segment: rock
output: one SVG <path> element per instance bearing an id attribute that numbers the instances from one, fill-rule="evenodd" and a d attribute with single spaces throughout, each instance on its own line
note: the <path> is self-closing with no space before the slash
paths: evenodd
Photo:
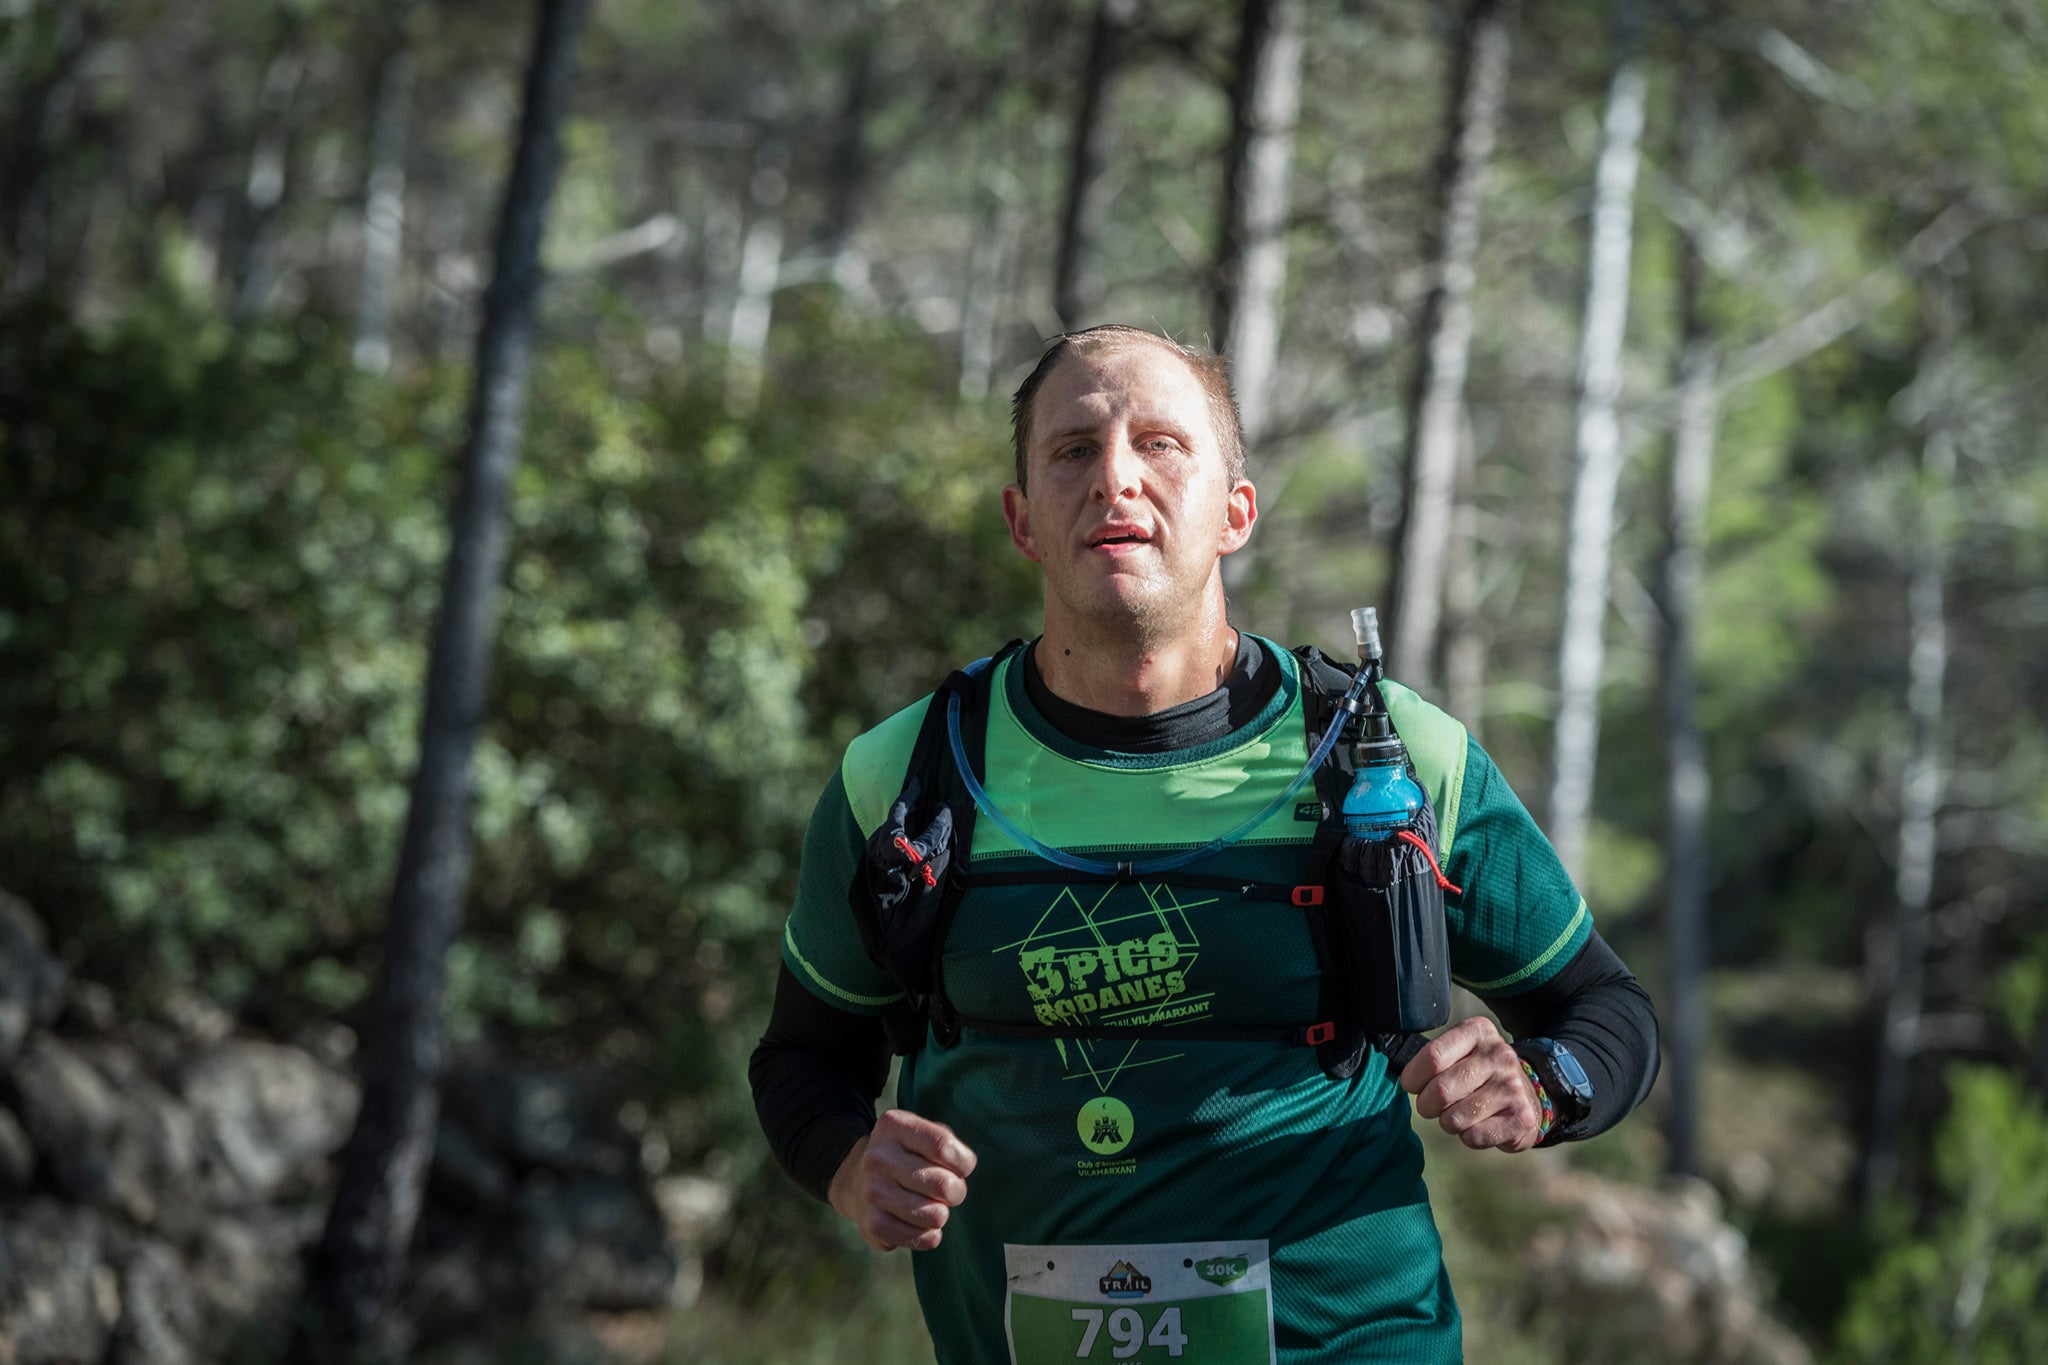
<path id="1" fill-rule="evenodd" d="M 638 1144 L 618 1121 L 619 1089 L 615 1080 L 599 1072 L 473 1065 L 452 1068 L 443 1087 L 442 1112 L 448 1122 L 465 1130 L 483 1148 L 496 1153 L 517 1169 L 541 1168 L 558 1172 L 621 1176 L 638 1170 Z"/>
<path id="2" fill-rule="evenodd" d="M 639 1180 L 584 1174 L 562 1177 L 540 1170 L 526 1174 L 505 1202 L 482 1208 L 430 1205 L 422 1222 L 405 1297 L 424 1341 L 443 1343 L 472 1334 L 481 1323 L 502 1327 L 557 1322 L 589 1312 L 666 1312 L 674 1302 L 678 1266 L 658 1207 Z"/>
<path id="3" fill-rule="evenodd" d="M 430 1173 L 432 1184 L 430 1195 L 435 1201 L 459 1208 L 484 1208 L 505 1204 L 512 1196 L 515 1181 L 510 1166 L 484 1147 L 463 1127 L 443 1115 L 437 1124 Z"/>
<path id="4" fill-rule="evenodd" d="M 34 1039 L 14 1063 L 13 1076 L 25 1125 L 57 1190 L 74 1201 L 98 1204 L 106 1199 L 113 1181 L 107 1149 L 111 1135 L 121 1121 L 121 1098 L 100 1074 L 72 1046 L 45 1036 Z"/>
<path id="5" fill-rule="evenodd" d="M 246 1200 L 264 1200 L 290 1188 L 346 1142 L 358 1102 L 357 1084 L 298 1050 L 251 1040 L 231 1040 L 216 1046 L 186 1066 L 180 1081 L 181 1094 Z"/>
<path id="6" fill-rule="evenodd" d="M 68 975 L 62 963 L 48 953 L 43 927 L 23 901 L 0 891 L 0 1064 L 14 1057 L 32 1029 L 50 1024 L 63 1009 Z"/>
<path id="7" fill-rule="evenodd" d="M 198 1239 L 191 1261 L 192 1284 L 207 1309 L 214 1338 L 280 1341 L 301 1297 L 305 1251 L 319 1236 L 324 1220 L 324 1208 L 312 1206 L 247 1209 L 209 1223 Z"/>
<path id="8" fill-rule="evenodd" d="M 204 1222 L 199 1175 L 201 1160 L 199 1134 L 190 1111 L 147 1076 L 131 1053 L 115 1044 L 90 1044 L 76 1048 L 48 1034 L 36 1034 L 17 1058 L 13 1073 L 23 1120 L 41 1162 L 58 1191 L 75 1201 L 117 1210 L 138 1225 L 160 1225 L 177 1236 Z"/>
<path id="9" fill-rule="evenodd" d="M 1811 1354 L 1792 1332 L 1770 1317 L 1742 1234 L 1724 1220 L 1719 1193 L 1702 1181 L 1676 1181 L 1662 1191 L 1630 1187 L 1552 1168 L 1531 1184 L 1533 1196 L 1556 1215 L 1531 1243 L 1530 1262 L 1545 1303 L 1553 1306 L 1567 1336 L 1564 1347 L 1575 1359 L 1682 1359 L 1708 1365 L 1807 1365 Z"/>
<path id="10" fill-rule="evenodd" d="M 517 1252 L 536 1302 L 553 1309 L 620 1311 L 660 1308 L 668 1303 L 677 1263 L 667 1244 L 662 1217 L 644 1188 L 635 1182 L 585 1174 L 556 1183 L 531 1181 L 518 1200 L 519 1232 Z"/>
<path id="11" fill-rule="evenodd" d="M 177 1032 L 183 1043 L 210 1046 L 223 1042 L 233 1033 L 235 1023 L 233 1014 L 209 998 L 189 990 L 178 990 L 162 1001 L 160 1007 L 166 1020 Z"/>
<path id="12" fill-rule="evenodd" d="M 120 1025 L 119 1004 L 112 990 L 97 982 L 77 981 L 72 983 L 59 1023 L 68 1035 L 96 1038 L 112 1037 Z"/>
<path id="13" fill-rule="evenodd" d="M 101 1360 L 120 1310 L 118 1287 L 102 1260 L 104 1231 L 97 1211 L 38 1198 L 0 1220 L 0 1357 L 22 1365 Z"/>
<path id="14" fill-rule="evenodd" d="M 123 1312 L 115 1343 L 115 1360 L 122 1365 L 185 1365 L 219 1358 L 208 1348 L 206 1316 L 190 1272 L 174 1250 L 159 1239 L 141 1239 L 124 1254 L 120 1277 Z"/>
<path id="15" fill-rule="evenodd" d="M 35 1155 L 32 1142 L 19 1120 L 11 1110 L 0 1108 L 0 1199 L 25 1193 L 34 1177 Z"/>

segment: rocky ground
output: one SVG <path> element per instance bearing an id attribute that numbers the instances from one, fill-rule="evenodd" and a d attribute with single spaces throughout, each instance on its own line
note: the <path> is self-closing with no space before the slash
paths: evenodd
<path id="1" fill-rule="evenodd" d="M 300 1295 L 302 1255 L 320 1229 L 335 1155 L 349 1134 L 358 1092 L 341 1046 L 298 1046 L 240 1035 L 219 1012 L 194 1004 L 172 1025 L 127 1020 L 107 990 L 69 977 L 27 906 L 0 896 L 0 1362 L 116 1362 L 137 1365 L 271 1358 Z M 428 1197 L 403 1298 L 423 1348 L 498 1333 L 510 1324 L 545 1332 L 551 1324 L 578 1323 L 646 1344 L 635 1319 L 665 1322 L 701 1285 L 701 1250 L 721 1237 L 731 1192 L 701 1177 L 647 1177 L 638 1140 L 620 1123 L 621 1097 L 602 1073 L 470 1063 L 448 1077 Z"/>

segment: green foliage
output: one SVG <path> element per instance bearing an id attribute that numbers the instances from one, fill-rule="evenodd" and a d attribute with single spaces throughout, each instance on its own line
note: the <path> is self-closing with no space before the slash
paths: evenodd
<path id="1" fill-rule="evenodd" d="M 743 1061 L 770 983 L 802 824 L 842 739 L 1025 625 L 1031 588 L 992 508 L 1003 474 L 999 427 L 944 400 L 944 371 L 920 341 L 850 325 L 817 302 L 783 333 L 785 383 L 744 423 L 714 401 L 718 372 L 623 376 L 591 350 L 557 349 L 536 372 L 488 715 L 474 763 L 476 854 L 465 936 L 449 963 L 456 1030 L 659 1072 L 684 1147 L 750 1145 Z M 375 973 L 378 935 L 408 796 L 425 649 L 445 546 L 449 470 L 461 437 L 459 374 L 393 384 L 354 376 L 316 328 L 233 332 L 204 314 L 161 302 L 101 331 L 34 309 L 0 318 L 5 495 L 0 585 L 0 839 L 18 851 L 9 886 L 42 908 L 78 969 L 145 1000 L 194 989 L 274 1025 L 358 1007 Z"/>
<path id="2" fill-rule="evenodd" d="M 421 429 L 432 403 L 404 412 L 391 396 L 357 391 L 329 359 L 317 328 L 236 339 L 213 319 L 166 303 L 99 333 L 31 308 L 0 323 L 0 390 L 6 397 L 0 662 L 11 682 L 0 704 L 0 835 L 22 852 L 14 884 L 41 907 L 81 970 L 124 983 L 200 989 L 234 1002 L 270 989 L 330 1000 L 363 965 L 344 963 L 375 924 L 376 885 L 393 863 L 433 579 L 443 544 L 441 433 Z"/>
<path id="3" fill-rule="evenodd" d="M 2048 1357 L 2048 1305 L 2040 1292 L 2048 1277 L 2048 1108 L 2008 1071 L 1967 1065 L 1950 1071 L 1951 1109 L 1936 1141 L 1935 1172 L 1944 1206 L 1921 1236 L 1896 1227 L 1899 1238 L 1854 1293 L 1840 1331 L 1840 1360 L 1906 1364 L 1973 1360 L 1989 1365 L 2019 1365 Z"/>

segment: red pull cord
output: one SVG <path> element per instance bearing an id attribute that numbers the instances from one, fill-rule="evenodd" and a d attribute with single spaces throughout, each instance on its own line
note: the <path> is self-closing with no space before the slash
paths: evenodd
<path id="1" fill-rule="evenodd" d="M 1462 889 L 1449 881 L 1439 866 L 1435 856 L 1424 839 L 1410 830 L 1400 830 L 1396 836 L 1399 840 L 1409 843 L 1420 850 L 1428 861 L 1440 889 L 1455 894 L 1462 894 Z"/>
<path id="2" fill-rule="evenodd" d="M 927 861 L 918 851 L 906 835 L 899 833 L 894 837 L 893 844 L 919 871 L 927 888 L 936 886 L 937 878 Z"/>

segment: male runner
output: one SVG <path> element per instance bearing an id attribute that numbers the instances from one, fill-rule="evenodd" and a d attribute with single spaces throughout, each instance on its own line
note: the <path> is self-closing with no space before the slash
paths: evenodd
<path id="1" fill-rule="evenodd" d="M 926 704 L 921 700 L 854 742 L 813 813 L 772 1022 L 751 1066 L 758 1110 L 779 1160 L 880 1250 L 915 1249 L 919 1293 L 941 1362 L 1194 1359 L 1215 1364 L 1460 1359 L 1459 1323 L 1428 1206 L 1407 1101 L 1470 1147 L 1514 1152 L 1604 1131 L 1644 1098 L 1656 1071 L 1656 1024 L 1648 999 L 1600 937 L 1554 853 L 1484 753 L 1457 722 L 1390 681 L 1382 690 L 1438 820 L 1454 976 L 1487 1000 L 1520 1041 L 1513 1047 L 1484 1015 L 1453 1023 L 1393 1076 L 1376 1056 L 1348 1080 L 1332 1080 L 1301 1042 L 1216 1036 L 1312 1018 L 1321 978 L 1303 910 L 1152 878 L 1048 880 L 1049 865 L 987 818 L 974 825 L 974 873 L 1019 871 L 1018 884 L 969 889 L 943 945 L 946 987 L 962 1017 L 1000 1022 L 906 1057 L 895 1110 L 873 1117 L 888 1065 L 881 1019 L 903 990 L 863 952 L 847 896 L 864 848 L 889 817 Z M 1136 329 L 1109 326 L 1058 338 L 1015 397 L 1016 480 L 1002 495 L 1013 542 L 1045 575 L 1044 633 L 991 679 L 984 779 L 993 805 L 1043 845 L 1130 861 L 1202 845 L 1261 811 L 1306 761 L 1301 669 L 1291 654 L 1228 620 L 1219 563 L 1246 543 L 1259 513 L 1223 363 Z M 1240 842 L 1197 863 L 1202 872 L 1280 885 L 1316 880 L 1307 858 L 1318 806 L 1282 808 Z M 1032 1021 L 1155 1025 L 1133 1040 L 1033 1034 Z"/>

